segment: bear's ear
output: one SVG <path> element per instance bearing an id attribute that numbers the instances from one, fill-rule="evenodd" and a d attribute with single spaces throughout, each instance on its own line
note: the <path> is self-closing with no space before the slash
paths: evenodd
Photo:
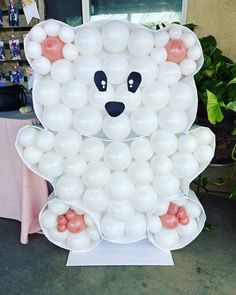
<path id="1" fill-rule="evenodd" d="M 47 20 L 34 26 L 27 35 L 24 40 L 24 45 L 25 55 L 28 62 L 35 72 L 41 75 L 46 75 L 50 72 L 52 63 L 60 59 L 65 59 L 68 61 L 72 61 L 74 57 L 78 57 L 78 48 L 77 50 L 74 44 L 75 34 L 75 29 L 59 21 L 55 20 Z"/>
<path id="2" fill-rule="evenodd" d="M 172 24 L 161 29 L 156 31 L 154 35 L 154 49 L 151 55 L 156 59 L 157 63 L 161 64 L 162 60 L 159 59 L 164 58 L 164 52 L 161 56 L 160 48 L 165 48 L 167 56 L 166 61 L 172 62 L 178 64 L 181 70 L 182 78 L 189 76 L 194 76 L 199 70 L 202 66 L 204 61 L 202 49 L 201 45 L 199 40 L 193 31 L 186 27 L 181 25 L 176 24 Z"/>

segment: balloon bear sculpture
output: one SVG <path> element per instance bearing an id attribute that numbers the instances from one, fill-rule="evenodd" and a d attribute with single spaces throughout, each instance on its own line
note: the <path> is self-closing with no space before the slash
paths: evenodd
<path id="1" fill-rule="evenodd" d="M 192 126 L 197 112 L 197 92 L 193 77 L 202 66 L 203 56 L 200 44 L 194 33 L 184 26 L 174 24 L 157 31 L 153 31 L 136 24 L 125 21 L 97 21 L 74 28 L 55 20 L 47 20 L 33 27 L 25 39 L 25 48 L 26 56 L 35 73 L 33 92 L 34 110 L 42 125 L 37 127 L 27 126 L 20 130 L 16 142 L 16 147 L 22 159 L 30 169 L 52 183 L 54 190 L 54 198 L 50 199 L 40 213 L 40 223 L 47 238 L 58 246 L 75 251 L 87 251 L 98 245 L 103 239 L 117 243 L 131 243 L 147 238 L 156 246 L 162 249 L 171 250 L 182 248 L 193 240 L 202 230 L 205 219 L 205 213 L 195 194 L 189 188 L 190 182 L 202 172 L 210 162 L 214 154 L 215 140 L 214 134 L 207 128 Z"/>

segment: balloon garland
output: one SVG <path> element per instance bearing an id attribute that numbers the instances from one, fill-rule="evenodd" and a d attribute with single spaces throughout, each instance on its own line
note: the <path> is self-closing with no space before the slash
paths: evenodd
<path id="1" fill-rule="evenodd" d="M 205 219 L 205 213 L 195 194 L 189 190 L 189 183 L 202 172 L 210 162 L 214 154 L 215 142 L 214 134 L 208 128 L 192 126 L 196 116 L 198 97 L 193 77 L 203 64 L 203 56 L 200 44 L 194 33 L 187 28 L 179 25 L 171 25 L 157 31 L 151 31 L 139 25 L 124 21 L 100 21 L 87 24 L 74 28 L 55 20 L 47 20 L 33 27 L 25 39 L 25 51 L 27 59 L 36 73 L 33 90 L 33 100 L 35 112 L 44 127 L 26 126 L 20 130 L 16 142 L 16 147 L 22 159 L 30 169 L 53 184 L 55 198 L 49 201 L 41 211 L 40 220 L 43 231 L 50 241 L 64 248 L 79 251 L 89 251 L 103 239 L 119 243 L 131 243 L 148 237 L 151 242 L 157 247 L 170 250 L 182 248 L 194 239 L 202 230 Z"/>

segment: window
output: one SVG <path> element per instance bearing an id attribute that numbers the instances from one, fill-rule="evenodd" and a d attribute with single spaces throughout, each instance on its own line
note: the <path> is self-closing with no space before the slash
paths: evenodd
<path id="1" fill-rule="evenodd" d="M 114 19 L 126 19 L 136 23 L 139 23 L 151 28 L 155 28 L 156 24 L 178 22 L 185 23 L 186 19 L 187 4 L 187 0 L 66 0 L 57 0 L 55 5 L 55 0 L 45 0 L 46 12 L 46 19 L 53 18 L 63 21 L 73 26 L 75 26 L 85 22 L 111 18 Z"/>

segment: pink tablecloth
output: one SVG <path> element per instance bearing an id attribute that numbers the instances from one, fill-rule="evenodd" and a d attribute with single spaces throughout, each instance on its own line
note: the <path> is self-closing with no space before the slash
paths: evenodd
<path id="1" fill-rule="evenodd" d="M 31 124 L 31 120 L 22 120 L 6 119 L 0 118 L 0 217 L 15 219 L 21 221 L 21 234 L 20 239 L 21 243 L 28 243 L 28 234 L 39 232 L 40 228 L 38 220 L 38 217 L 40 210 L 47 200 L 48 194 L 46 181 L 29 170 L 23 163 L 16 151 L 15 146 L 15 140 L 19 129 L 24 125 Z"/>

